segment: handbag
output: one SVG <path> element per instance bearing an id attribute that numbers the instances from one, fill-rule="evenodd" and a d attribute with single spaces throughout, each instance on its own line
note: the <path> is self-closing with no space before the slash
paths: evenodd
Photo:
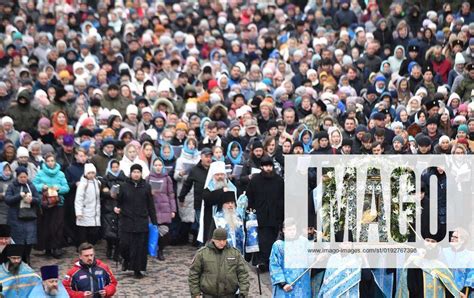
<path id="1" fill-rule="evenodd" d="M 37 211 L 35 207 L 36 206 L 25 207 L 21 207 L 22 204 L 20 202 L 20 206 L 18 214 L 18 218 L 24 220 L 35 220 L 37 217 Z M 29 193 L 33 193 L 31 191 L 27 183 L 28 190 L 29 188 Z M 20 191 L 21 193 L 23 190 L 23 186 Z"/>
<path id="2" fill-rule="evenodd" d="M 47 190 L 43 192 L 42 197 L 42 205 L 48 208 L 54 207 L 58 205 L 59 203 L 59 196 L 57 191 L 56 188 L 50 187 L 49 186 Z"/>

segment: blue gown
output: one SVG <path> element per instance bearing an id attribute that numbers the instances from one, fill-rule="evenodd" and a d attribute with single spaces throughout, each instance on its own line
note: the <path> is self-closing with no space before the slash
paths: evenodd
<path id="1" fill-rule="evenodd" d="M 303 251 L 307 252 L 308 244 L 308 240 L 302 237 L 301 237 L 293 241 L 289 241 L 277 240 L 272 247 L 269 266 L 272 286 L 273 297 L 299 297 L 297 298 L 311 297 L 311 290 L 310 269 L 292 286 L 293 290 L 289 292 L 285 292 L 278 284 L 283 283 L 290 284 L 294 281 L 307 269 L 303 268 L 294 269 L 285 267 L 285 246 L 289 244 L 288 250 L 292 252 L 293 255 L 286 257 L 292 260 L 301 256 Z"/>
<path id="2" fill-rule="evenodd" d="M 474 268 L 461 268 L 467 264 L 474 264 L 474 252 L 469 250 L 465 250 L 459 251 L 454 250 L 450 247 L 446 247 L 441 250 L 440 256 L 441 261 L 452 267 L 457 267 L 451 269 L 454 276 L 454 280 L 458 289 L 462 289 L 466 287 L 474 288 Z M 470 298 L 474 297 L 474 294 L 471 290 L 468 297 Z"/>
<path id="3" fill-rule="evenodd" d="M 20 265 L 20 268 L 18 274 L 14 276 L 8 271 L 6 263 L 2 264 L 0 267 L 0 284 L 2 284 L 2 293 L 5 298 L 27 297 L 35 286 L 39 283 L 41 283 L 41 278 L 26 264 L 22 262 Z"/>
<path id="4" fill-rule="evenodd" d="M 359 296 L 359 285 L 361 278 L 361 263 L 360 259 L 353 255 L 342 256 L 341 254 L 335 254 L 329 258 L 322 285 L 318 297 L 322 298 L 343 297 L 354 298 Z"/>
<path id="5" fill-rule="evenodd" d="M 57 295 L 53 296 L 49 295 L 46 294 L 43 287 L 43 285 L 40 281 L 33 289 L 28 297 L 33 298 L 42 297 L 47 298 L 51 297 L 52 298 L 67 298 L 70 297 L 61 281 L 58 284 L 58 291 Z"/>

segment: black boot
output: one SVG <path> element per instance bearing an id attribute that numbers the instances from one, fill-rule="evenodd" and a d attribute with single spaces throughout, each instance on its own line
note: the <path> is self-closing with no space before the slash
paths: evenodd
<path id="1" fill-rule="evenodd" d="M 106 255 L 107 259 L 111 259 L 112 257 L 112 251 L 113 249 L 111 245 L 107 244 L 107 246 Z"/>
<path id="2" fill-rule="evenodd" d="M 160 248 L 158 251 L 157 257 L 159 261 L 164 261 L 165 259 L 163 252 L 162 248 L 161 250 Z"/>
<path id="3" fill-rule="evenodd" d="M 134 278 L 139 279 L 143 278 L 145 276 L 139 271 L 134 271 Z"/>
<path id="4" fill-rule="evenodd" d="M 121 267 L 122 271 L 127 271 L 128 269 L 128 262 L 125 260 L 123 260 L 122 265 L 122 269 Z"/>
<path id="5" fill-rule="evenodd" d="M 113 251 L 113 257 L 112 257 L 115 262 L 118 262 L 120 258 L 119 250 L 116 246 L 115 249 Z"/>
<path id="6" fill-rule="evenodd" d="M 52 256 L 52 250 L 50 249 L 46 249 L 45 252 L 45 256 Z"/>

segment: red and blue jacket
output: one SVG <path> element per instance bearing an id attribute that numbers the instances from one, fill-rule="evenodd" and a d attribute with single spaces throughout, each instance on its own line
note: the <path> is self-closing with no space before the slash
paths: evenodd
<path id="1" fill-rule="evenodd" d="M 99 293 L 100 290 L 105 290 L 106 294 L 105 297 L 111 297 L 116 293 L 117 281 L 109 267 L 98 259 L 95 259 L 94 263 L 90 266 L 85 264 L 80 261 L 75 261 L 73 268 L 68 271 L 63 281 L 63 284 L 71 298 L 75 298 L 84 297 L 84 292 L 89 291 L 94 293 L 93 297 L 101 297 Z"/>

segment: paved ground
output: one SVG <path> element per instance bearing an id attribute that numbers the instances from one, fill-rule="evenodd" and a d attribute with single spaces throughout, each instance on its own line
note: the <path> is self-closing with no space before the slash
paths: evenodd
<path id="1" fill-rule="evenodd" d="M 166 261 L 162 262 L 149 257 L 148 264 L 147 277 L 139 280 L 133 278 L 133 272 L 122 272 L 120 268 L 120 264 L 116 265 L 113 261 L 106 260 L 105 255 L 105 243 L 103 242 L 97 245 L 97 256 L 109 265 L 118 280 L 118 291 L 116 297 L 189 297 L 189 292 L 187 283 L 188 269 L 195 252 L 195 248 L 188 246 L 169 246 L 165 250 Z M 62 277 L 70 267 L 77 255 L 74 248 L 70 247 L 66 251 L 65 255 L 59 260 L 44 256 L 40 256 L 41 252 L 33 251 L 31 261 L 31 265 L 37 272 L 41 266 L 49 264 L 59 264 Z M 257 277 L 254 269 L 250 268 L 251 286 L 250 297 L 259 297 Z M 271 293 L 269 277 L 268 273 L 261 275 L 262 287 L 262 297 L 270 297 Z"/>

